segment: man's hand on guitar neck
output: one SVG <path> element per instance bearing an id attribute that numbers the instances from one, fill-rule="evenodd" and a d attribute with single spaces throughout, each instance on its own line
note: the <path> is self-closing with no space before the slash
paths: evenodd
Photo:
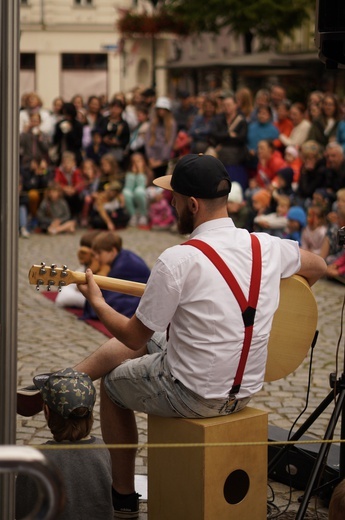
<path id="1" fill-rule="evenodd" d="M 85 274 L 87 283 L 83 284 L 78 284 L 78 288 L 85 298 L 87 299 L 97 313 L 97 308 L 100 305 L 106 304 L 102 293 L 100 289 L 94 280 L 92 270 L 88 268 Z"/>

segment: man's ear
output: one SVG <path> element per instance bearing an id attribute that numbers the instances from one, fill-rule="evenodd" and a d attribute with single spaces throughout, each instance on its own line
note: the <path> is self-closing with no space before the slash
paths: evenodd
<path id="1" fill-rule="evenodd" d="M 189 197 L 188 200 L 188 209 L 192 212 L 190 213 L 195 214 L 198 212 L 199 208 L 199 201 L 194 197 Z"/>

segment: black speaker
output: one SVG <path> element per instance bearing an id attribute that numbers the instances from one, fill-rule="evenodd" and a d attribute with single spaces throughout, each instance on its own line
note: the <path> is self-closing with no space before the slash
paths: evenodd
<path id="1" fill-rule="evenodd" d="M 345 68 L 345 4 L 344 0 L 317 0 L 316 13 L 315 42 L 319 52 L 319 59 L 324 62 L 329 69 Z"/>
<path id="2" fill-rule="evenodd" d="M 283 450 L 283 446 L 278 445 L 268 446 L 268 457 L 269 471 L 268 475 L 270 479 L 292 487 L 299 490 L 305 490 L 320 448 L 321 444 L 307 444 L 297 445 L 290 445 L 288 450 L 282 455 L 270 470 L 270 464 L 273 458 Z M 339 445 L 332 444 L 329 453 L 323 473 L 320 481 L 317 485 L 316 494 L 326 502 L 330 500 L 333 490 L 339 479 L 339 460 L 340 452 Z M 282 441 L 287 440 L 288 435 L 288 431 L 278 427 L 273 426 L 269 426 L 269 441 Z M 310 437 L 302 436 L 300 440 L 306 441 L 311 440 L 315 440 Z"/>

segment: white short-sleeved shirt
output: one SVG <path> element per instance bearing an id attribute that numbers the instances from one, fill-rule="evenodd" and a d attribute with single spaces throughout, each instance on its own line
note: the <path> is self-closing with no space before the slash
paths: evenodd
<path id="1" fill-rule="evenodd" d="M 190 389 L 205 398 L 225 398 L 232 386 L 242 350 L 244 335 L 244 326 L 240 308 L 232 292 L 217 269 L 203 253 L 192 246 L 179 245 L 168 249 L 159 257 L 152 271 L 144 294 L 136 312 L 137 318 L 151 330 L 163 332 L 170 324 L 167 348 L 167 359 L 172 375 Z M 263 383 L 267 353 L 267 346 L 274 313 L 278 307 L 280 279 L 296 273 L 300 267 L 300 256 L 297 242 L 285 240 L 262 233 L 257 233 L 261 245 L 262 263 L 262 279 L 254 326 L 252 342 L 238 398 L 247 397 L 259 391 Z M 231 270 L 247 299 L 248 298 L 252 264 L 252 256 L 250 235 L 246 230 L 236 228 L 229 217 L 206 222 L 198 227 L 190 237 L 205 241 L 216 250 Z"/>

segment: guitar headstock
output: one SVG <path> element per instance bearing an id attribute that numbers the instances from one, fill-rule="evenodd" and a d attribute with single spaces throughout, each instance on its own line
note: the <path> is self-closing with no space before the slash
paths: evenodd
<path id="1" fill-rule="evenodd" d="M 50 291 L 53 286 L 58 288 L 60 292 L 62 287 L 76 282 L 73 272 L 68 269 L 65 265 L 59 268 L 54 263 L 49 267 L 43 262 L 39 265 L 34 265 L 30 268 L 29 275 L 29 283 L 35 285 L 39 292 L 40 286 L 47 285 L 47 290 Z"/>

